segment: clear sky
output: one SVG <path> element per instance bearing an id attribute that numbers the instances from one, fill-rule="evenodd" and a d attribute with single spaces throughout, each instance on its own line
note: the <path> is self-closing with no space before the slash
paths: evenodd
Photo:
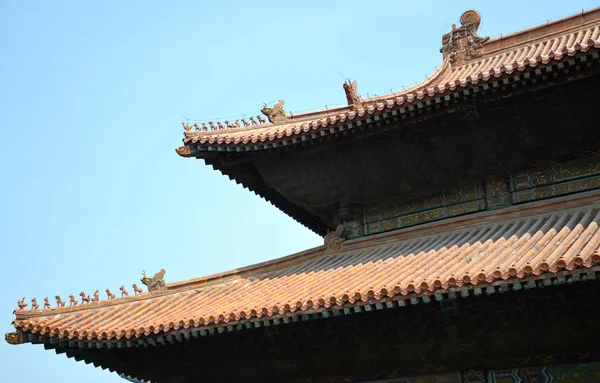
<path id="1" fill-rule="evenodd" d="M 441 37 L 467 8 L 475 8 L 483 14 L 480 35 L 495 37 L 597 6 L 597 1 L 299 1 L 44 1 L 0 0 L 0 252 L 3 270 L 0 315 L 3 332 L 9 332 L 17 299 L 60 295 L 127 286 L 139 281 L 141 268 L 151 273 L 165 267 L 167 282 L 191 278 L 264 261 L 322 244 L 322 239 L 253 194 L 196 160 L 179 158 L 174 151 L 183 136 L 180 121 L 224 118 L 242 114 L 257 114 L 263 103 L 285 98 L 287 111 L 297 112 L 345 103 L 341 75 L 358 81 L 359 94 L 381 94 L 420 82 L 441 63 Z M 116 375 L 44 350 L 40 345 L 11 346 L 0 341 L 0 382 L 122 382 Z"/>

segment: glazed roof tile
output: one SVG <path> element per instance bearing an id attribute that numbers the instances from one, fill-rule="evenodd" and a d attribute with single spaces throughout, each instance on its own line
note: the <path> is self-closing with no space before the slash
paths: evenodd
<path id="1" fill-rule="evenodd" d="M 290 116 L 289 123 L 272 124 L 266 123 L 261 125 L 213 131 L 185 131 L 184 145 L 193 144 L 200 147 L 250 147 L 315 133 L 359 120 L 367 116 L 413 105 L 454 92 L 458 89 L 464 89 L 495 80 L 504 76 L 512 75 L 566 60 L 580 52 L 586 52 L 591 49 L 600 48 L 600 7 L 587 12 L 503 37 L 489 40 L 483 43 L 481 56 L 457 65 L 446 58 L 438 69 L 424 81 L 399 93 L 393 93 L 377 97 L 361 99 L 362 105 L 356 108 L 349 106 L 333 108 Z"/>
<path id="2" fill-rule="evenodd" d="M 321 247 L 277 260 L 204 278 L 171 284 L 168 291 L 109 300 L 98 303 L 46 310 L 17 310 L 14 326 L 26 333 L 76 341 L 112 341 L 150 336 L 185 329 L 222 327 L 261 319 L 280 318 L 320 311 L 393 301 L 401 301 L 453 291 L 483 288 L 508 281 L 524 281 L 550 278 L 566 273 L 595 270 L 600 262 L 600 203 L 596 202 L 597 194 L 592 193 L 575 202 L 571 199 L 535 204 L 530 207 L 512 208 L 500 213 L 489 212 L 387 234 L 346 242 L 342 250 L 334 252 Z"/>

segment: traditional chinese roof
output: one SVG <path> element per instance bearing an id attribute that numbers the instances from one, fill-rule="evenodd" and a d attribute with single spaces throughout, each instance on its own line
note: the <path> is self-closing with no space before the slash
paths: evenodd
<path id="1" fill-rule="evenodd" d="M 341 230 L 325 235 L 327 245 L 256 265 L 204 277 L 168 284 L 165 290 L 79 304 L 53 309 L 15 309 L 14 332 L 6 335 L 8 343 L 37 342 L 66 354 L 113 370 L 123 354 L 96 349 L 125 348 L 174 343 L 213 334 L 410 305 L 449 298 L 473 296 L 595 279 L 600 271 L 600 203 L 598 190 L 526 203 L 493 211 L 475 210 L 464 215 L 344 241 L 344 226 L 334 223 L 334 214 L 351 216 L 351 202 L 365 208 L 389 189 L 388 181 L 406 180 L 413 188 L 383 196 L 396 198 L 414 192 L 422 198 L 429 184 L 414 190 L 415 174 L 399 176 L 395 170 L 413 168 L 402 160 L 412 156 L 423 174 L 428 171 L 420 157 L 409 151 L 404 158 L 392 150 L 396 163 L 372 155 L 381 150 L 381 142 L 373 143 L 362 155 L 359 166 L 346 172 L 369 171 L 368 178 L 354 178 L 353 192 L 340 195 L 330 191 L 351 189 L 348 173 L 339 174 L 349 153 L 355 154 L 354 147 L 338 156 L 312 157 L 306 171 L 289 163 L 309 160 L 308 155 L 272 158 L 261 154 L 281 146 L 292 145 L 369 125 L 369 130 L 382 128 L 376 123 L 388 118 L 387 130 L 397 129 L 402 115 L 434 112 L 438 102 L 448 109 L 459 110 L 452 102 L 465 102 L 477 90 L 522 84 L 518 92 L 529 92 L 532 88 L 553 86 L 554 76 L 545 74 L 560 69 L 561 84 L 595 76 L 600 44 L 600 8 L 501 38 L 489 39 L 477 36 L 480 16 L 471 10 L 462 15 L 460 25 L 443 37 L 443 64 L 425 81 L 402 92 L 362 100 L 356 93 L 356 82 L 344 85 L 349 106 L 291 116 L 283 112 L 284 102 L 263 110 L 271 122 L 239 127 L 239 123 L 228 124 L 228 129 L 207 131 L 184 124 L 186 145 L 178 149 L 179 155 L 199 157 L 256 192 L 321 235 L 336 225 Z M 459 180 L 457 174 L 445 171 L 451 152 L 432 161 L 446 177 L 433 186 Z M 535 158 L 514 156 L 514 164 L 491 160 L 500 170 L 509 172 Z M 533 151 L 545 159 L 570 153 L 555 153 L 555 145 Z M 478 182 L 490 169 L 482 167 L 468 175 Z M 487 123 L 499 114 L 487 114 L 478 127 L 498 130 Z M 153 278 L 145 278 L 148 287 L 162 281 L 163 271 Z M 259 153 L 252 162 L 239 160 L 245 152 Z M 468 110 L 453 124 L 463 129 Z M 145 376 L 118 369 L 134 380 Z M 401 140 L 383 139 L 388 148 Z M 485 160 L 465 155 L 471 164 Z M 488 201 L 478 197 L 473 200 L 478 207 Z M 589 132 L 589 121 L 578 132 Z M 578 110 L 589 110 L 589 100 Z M 495 146 L 495 136 L 484 137 Z M 328 198 L 316 198 L 317 192 L 322 192 Z M 570 96 L 582 88 L 571 87 Z M 136 349 L 142 360 L 148 355 Z M 356 195 L 370 199 L 357 202 Z M 586 145 L 589 135 L 580 134 Z M 282 165 L 271 170 L 273 161 Z M 136 368 L 143 372 L 145 366 L 138 364 Z M 506 157 L 507 149 L 496 156 Z M 418 174 L 427 183 L 433 180 Z M 592 182 L 586 190 L 597 188 Z"/>
<path id="2" fill-rule="evenodd" d="M 540 69 L 569 60 L 578 54 L 600 48 L 600 8 L 591 10 L 526 30 L 492 39 L 478 37 L 476 32 L 480 22 L 480 15 L 474 11 L 466 11 L 461 18 L 462 26 L 444 36 L 442 49 L 444 60 L 437 70 L 425 80 L 405 90 L 376 97 L 359 99 L 354 94 L 354 99 L 361 102 L 352 104 L 352 94 L 346 94 L 351 105 L 286 116 L 285 120 L 280 117 L 274 124 L 267 122 L 240 128 L 239 124 L 228 124 L 229 128 L 221 130 L 194 131 L 188 125 L 185 133 L 184 146 L 177 149 L 181 156 L 199 155 L 203 152 L 222 151 L 245 152 L 291 145 L 356 127 L 362 120 L 397 112 L 445 97 L 454 93 Z"/>
<path id="3" fill-rule="evenodd" d="M 461 17 L 461 22 L 442 38 L 442 65 L 424 81 L 401 92 L 370 98 L 359 98 L 356 82 L 343 84 L 349 106 L 291 115 L 285 114 L 282 100 L 271 108 L 262 108 L 270 122 L 253 125 L 245 121 L 225 124 L 230 128 L 211 130 L 184 124 L 184 145 L 176 149 L 181 156 L 197 158 L 268 201 L 294 219 L 319 235 L 333 229 L 342 221 L 359 220 L 360 210 L 384 201 L 403 200 L 431 195 L 447 188 L 457 181 L 482 182 L 486 175 L 497 172 L 507 173 L 530 167 L 532 163 L 567 156 L 572 152 L 584 152 L 599 146 L 596 131 L 586 114 L 594 108 L 600 53 L 600 7 L 530 29 L 493 39 L 478 36 L 479 13 L 467 10 Z M 555 120 L 564 120 L 566 124 L 556 124 Z"/>
<path id="4" fill-rule="evenodd" d="M 160 342 L 163 336 L 174 336 L 179 340 L 208 333 L 259 326 L 262 322 L 285 323 L 304 314 L 323 313 L 323 317 L 338 310 L 369 311 L 372 307 L 400 305 L 438 299 L 448 294 L 475 295 L 501 288 L 536 287 L 538 283 L 593 278 L 600 262 L 600 204 L 595 191 L 576 198 L 562 198 L 497 212 L 487 212 L 434 224 L 425 225 L 387 234 L 345 242 L 339 251 L 320 247 L 269 262 L 206 277 L 169 284 L 168 290 L 76 306 L 42 310 L 16 310 L 15 328 L 24 336 L 22 340 L 50 344 L 67 341 L 71 344 L 99 343 L 98 347 L 118 347 Z"/>

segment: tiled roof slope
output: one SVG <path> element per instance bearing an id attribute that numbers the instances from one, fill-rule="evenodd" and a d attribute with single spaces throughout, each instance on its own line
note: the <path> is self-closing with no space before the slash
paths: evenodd
<path id="1" fill-rule="evenodd" d="M 567 60 L 578 53 L 600 48 L 600 7 L 592 10 L 513 34 L 489 40 L 483 43 L 481 50 L 482 56 L 453 64 L 447 57 L 437 71 L 424 81 L 404 91 L 361 100 L 362 106 L 355 108 L 349 106 L 295 115 L 288 123 L 270 124 L 213 131 L 186 131 L 184 141 L 187 146 L 193 144 L 200 149 L 204 147 L 240 147 L 250 148 L 268 143 L 292 139 L 299 136 L 307 136 L 380 113 L 389 112 L 396 109 L 409 107 L 425 101 L 453 93 L 459 88 L 464 89 L 483 83 Z M 181 155 L 188 155 L 185 151 L 177 150 Z"/>
<path id="2" fill-rule="evenodd" d="M 299 254 L 236 271 L 170 285 L 167 292 L 112 300 L 94 304 L 39 311 L 17 310 L 14 326 L 22 332 L 75 341 L 124 340 L 175 332 L 185 329 L 213 329 L 260 320 L 292 317 L 307 313 L 417 299 L 456 291 L 481 293 L 481 289 L 504 283 L 521 283 L 596 270 L 600 260 L 600 204 L 597 193 L 588 193 L 577 199 L 564 199 L 496 212 L 490 212 L 373 237 L 346 242 L 340 251 L 328 252 L 322 247 Z"/>

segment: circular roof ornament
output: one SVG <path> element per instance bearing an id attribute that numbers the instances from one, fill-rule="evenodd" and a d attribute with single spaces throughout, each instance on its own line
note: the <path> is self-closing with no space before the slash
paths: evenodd
<path id="1" fill-rule="evenodd" d="M 467 10 L 461 15 L 460 20 L 461 25 L 466 25 L 475 23 L 475 24 L 479 25 L 481 21 L 481 16 L 477 11 L 473 10 Z"/>

